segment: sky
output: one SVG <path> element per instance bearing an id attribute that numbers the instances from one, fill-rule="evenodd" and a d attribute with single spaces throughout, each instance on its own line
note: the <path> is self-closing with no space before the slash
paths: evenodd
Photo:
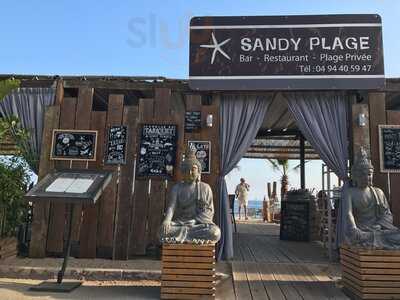
<path id="1" fill-rule="evenodd" d="M 245 15 L 345 14 L 370 13 L 377 13 L 382 17 L 385 70 L 386 77 L 400 77 L 400 61 L 398 57 L 400 50 L 399 25 L 400 9 L 400 0 L 332 0 L 328 1 L 298 0 L 289 1 L 255 0 L 238 1 L 212 0 L 193 1 L 187 0 L 140 1 L 68 0 L 23 0 L 19 1 L 4 1 L 1 6 L 0 15 L 1 40 L 0 55 L 0 74 L 87 75 L 165 76 L 171 78 L 188 78 L 188 31 L 189 21 L 192 16 Z M 240 171 L 235 170 L 228 178 L 228 187 L 232 188 L 238 181 L 240 177 L 245 177 L 253 187 L 249 198 L 261 199 L 265 193 L 266 182 L 279 179 L 279 173 L 273 173 L 265 161 L 251 160 L 243 160 L 239 163 Z M 307 186 L 321 188 L 321 161 L 307 164 Z M 298 173 L 289 173 L 289 180 L 294 188 L 299 185 Z M 266 174 L 258 177 L 254 174 Z"/>

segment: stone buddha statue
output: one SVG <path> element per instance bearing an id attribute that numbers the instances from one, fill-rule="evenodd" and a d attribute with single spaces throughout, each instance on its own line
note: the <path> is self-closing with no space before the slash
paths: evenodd
<path id="1" fill-rule="evenodd" d="M 201 169 L 201 163 L 196 159 L 194 151 L 187 150 L 184 161 L 181 164 L 181 169 L 183 176 L 183 181 L 173 185 L 170 195 L 169 203 L 167 208 L 165 218 L 160 229 L 160 239 L 162 243 L 185 243 L 202 244 L 215 243 L 219 241 L 221 233 L 219 227 L 213 223 L 214 209 L 212 191 L 209 185 L 200 181 Z"/>
<path id="2" fill-rule="evenodd" d="M 400 229 L 393 225 L 393 218 L 386 197 L 382 190 L 376 187 L 372 186 L 373 168 L 365 150 L 362 147 L 355 160 L 352 169 L 352 180 L 355 186 L 349 188 L 345 191 L 342 199 L 343 203 L 345 223 L 344 240 L 346 244 L 365 248 L 378 249 L 400 249 Z"/>

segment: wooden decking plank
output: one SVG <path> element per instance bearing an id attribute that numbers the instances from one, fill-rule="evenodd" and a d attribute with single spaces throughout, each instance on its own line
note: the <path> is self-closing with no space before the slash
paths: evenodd
<path id="1" fill-rule="evenodd" d="M 266 247 L 264 244 L 264 247 L 262 241 L 263 237 L 261 236 L 256 236 L 251 240 L 250 239 L 249 244 L 253 252 L 256 257 L 256 261 L 279 262 L 278 261 L 280 260 L 278 258 L 272 250 L 271 252 L 271 247 Z"/>
<path id="2" fill-rule="evenodd" d="M 259 272 L 265 288 L 268 295 L 271 300 L 283 300 L 286 298 L 285 297 L 272 272 L 271 273 L 270 264 L 264 263 L 260 263 L 258 264 L 257 264 Z"/>
<path id="3" fill-rule="evenodd" d="M 297 290 L 294 286 L 291 278 L 289 274 L 287 269 L 285 269 L 285 264 L 270 264 L 271 271 L 273 272 L 274 276 L 277 281 L 287 300 L 297 300 L 302 299 L 299 292 Z"/>
<path id="4" fill-rule="evenodd" d="M 253 300 L 264 299 L 269 299 L 269 298 L 262 282 L 262 280 L 256 265 L 258 263 L 247 263 L 245 264 L 246 268 L 246 272 L 251 294 Z"/>
<path id="5" fill-rule="evenodd" d="M 312 291 L 316 298 L 322 298 L 331 299 L 341 295 L 336 292 L 339 290 L 332 289 L 332 285 L 329 286 L 329 282 L 324 281 L 326 282 L 319 281 L 317 277 L 307 268 L 303 265 L 296 265 L 295 267 L 299 269 L 299 270 L 305 277 L 308 282 L 308 286 Z"/>
<path id="6" fill-rule="evenodd" d="M 245 266 L 245 263 L 241 262 L 234 262 L 236 261 L 232 262 L 232 270 L 236 299 L 240 300 L 245 299 L 252 299 L 250 289 L 247 278 Z"/>
<path id="7" fill-rule="evenodd" d="M 244 239 L 245 238 L 239 238 L 239 245 L 243 258 L 244 261 L 255 261 L 255 259 L 248 246 Z"/>
<path id="8" fill-rule="evenodd" d="M 327 292 L 329 295 L 329 299 L 336 299 L 341 300 L 348 299 L 339 288 L 337 288 L 331 278 L 326 274 L 322 273 L 317 269 L 315 265 L 309 264 L 304 266 L 313 274 L 313 275 L 320 283 Z"/>
<path id="9" fill-rule="evenodd" d="M 274 256 L 278 262 L 291 262 L 291 260 L 276 247 L 276 242 L 274 241 L 274 237 L 268 236 L 263 237 L 265 238 L 260 238 L 261 244 L 266 249 L 268 249 L 268 252 L 274 255 Z"/>
<path id="10" fill-rule="evenodd" d="M 243 257 L 239 246 L 239 239 L 238 234 L 234 234 L 233 246 L 234 250 L 234 255 L 233 260 L 236 261 L 243 261 Z"/>

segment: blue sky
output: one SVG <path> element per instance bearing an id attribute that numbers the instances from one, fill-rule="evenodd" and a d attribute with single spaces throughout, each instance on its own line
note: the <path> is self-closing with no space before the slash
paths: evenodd
<path id="1" fill-rule="evenodd" d="M 26 0 L 24 1 L 4 1 L 1 6 L 0 15 L 0 25 L 2 29 L 0 53 L 0 74 L 7 74 L 110 75 L 145 75 L 164 76 L 172 78 L 188 78 L 188 25 L 191 16 L 218 15 L 270 15 L 364 13 L 379 13 L 382 18 L 386 77 L 400 77 L 400 41 L 399 32 L 400 0 L 368 0 L 294 1 L 250 0 L 244 1 L 206 0 L 198 1 L 180 0 L 148 1 L 56 0 Z M 256 160 L 242 160 L 240 172 L 232 173 L 227 185 L 234 186 L 240 176 L 248 177 L 253 187 L 250 197 L 262 199 L 267 181 L 279 179 L 279 173 L 273 173 L 267 165 Z M 309 185 L 319 187 L 321 179 L 321 162 L 314 162 L 307 165 L 308 179 Z M 290 174 L 292 186 L 298 186 L 298 174 Z M 265 177 L 252 174 L 266 174 Z"/>
<path id="2" fill-rule="evenodd" d="M 377 13 L 382 16 L 383 24 L 386 74 L 392 77 L 400 74 L 400 61 L 396 57 L 400 51 L 400 41 L 398 37 L 400 9 L 400 1 L 395 0 L 295 1 L 250 0 L 244 1 L 207 0 L 199 1 L 180 0 L 170 1 L 117 1 L 88 0 L 82 1 L 66 0 L 28 0 L 24 1 L 3 1 L 0 12 L 0 24 L 2 29 L 0 53 L 0 73 L 46 74 L 147 75 L 161 75 L 174 78 L 186 78 L 188 74 L 188 24 L 191 16 L 208 15 L 278 15 L 301 14 L 364 13 Z"/>

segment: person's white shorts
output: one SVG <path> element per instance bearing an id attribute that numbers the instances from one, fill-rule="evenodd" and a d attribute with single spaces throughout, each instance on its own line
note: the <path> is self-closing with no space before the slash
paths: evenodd
<path id="1" fill-rule="evenodd" d="M 240 197 L 238 198 L 239 204 L 239 206 L 247 206 L 248 204 L 248 200 L 246 196 L 246 198 L 242 197 Z"/>

